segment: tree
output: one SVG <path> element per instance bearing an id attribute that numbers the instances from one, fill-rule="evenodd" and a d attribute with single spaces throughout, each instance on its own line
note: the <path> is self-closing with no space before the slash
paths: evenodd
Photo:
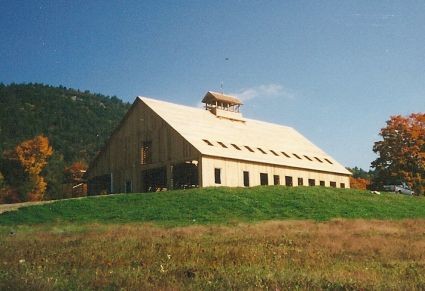
<path id="1" fill-rule="evenodd" d="M 82 161 L 76 161 L 78 162 L 74 162 L 71 166 L 65 168 L 64 173 L 65 177 L 65 181 L 68 183 L 80 183 L 83 181 L 83 177 L 87 169 L 88 168 L 86 163 Z"/>
<path id="2" fill-rule="evenodd" d="M 370 184 L 370 180 L 365 178 L 362 178 L 350 177 L 350 188 L 356 189 L 367 190 Z"/>
<path id="3" fill-rule="evenodd" d="M 391 184 L 405 182 L 414 189 L 417 194 L 423 194 L 425 187 L 425 113 L 415 113 L 406 117 L 401 115 L 393 116 L 386 122 L 387 126 L 381 129 L 380 134 L 383 140 L 374 143 L 373 151 L 378 154 L 378 158 L 372 162 L 372 167 L 376 169 L 374 180 L 375 185 Z"/>
<path id="4" fill-rule="evenodd" d="M 2 173 L 0 171 L 0 204 L 5 203 L 13 203 L 20 202 L 20 199 L 18 191 L 14 188 L 9 185 L 6 180 Z"/>
<path id="5" fill-rule="evenodd" d="M 49 143 L 48 138 L 42 135 L 39 135 L 32 139 L 24 141 L 15 147 L 16 159 L 19 161 L 25 173 L 28 173 L 28 180 L 31 189 L 27 194 L 28 201 L 38 201 L 43 200 L 43 196 L 47 186 L 47 184 L 44 179 L 40 174 L 47 164 L 48 158 L 53 154 L 53 150 Z"/>
<path id="6" fill-rule="evenodd" d="M 64 180 L 66 184 L 72 187 L 68 191 L 71 197 L 78 197 L 87 195 L 87 185 L 84 180 L 84 175 L 87 169 L 87 164 L 81 161 L 77 161 L 70 166 L 65 168 L 64 173 Z"/>
<path id="7" fill-rule="evenodd" d="M 6 185 L 4 177 L 2 173 L 0 171 L 0 190 L 4 188 Z"/>
<path id="8" fill-rule="evenodd" d="M 352 168 L 346 167 L 346 169 L 350 171 L 352 173 L 352 177 L 355 178 L 360 178 L 364 179 L 371 180 L 374 174 L 374 170 L 373 172 L 372 170 L 366 171 L 361 168 L 357 167 Z"/>
<path id="9" fill-rule="evenodd" d="M 65 162 L 62 155 L 56 151 L 55 151 L 51 157 L 50 157 L 47 165 L 42 172 L 43 177 L 44 176 L 47 183 L 47 187 L 46 192 L 44 196 L 45 200 L 50 200 L 61 199 L 65 198 L 63 191 L 64 175 Z"/>

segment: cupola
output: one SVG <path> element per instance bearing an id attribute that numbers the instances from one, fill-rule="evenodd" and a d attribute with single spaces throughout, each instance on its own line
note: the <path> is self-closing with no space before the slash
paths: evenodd
<path id="1" fill-rule="evenodd" d="M 209 91 L 204 97 L 202 101 L 205 105 L 205 109 L 210 111 L 213 114 L 220 118 L 224 118 L 232 120 L 241 121 L 245 121 L 242 116 L 240 112 L 240 106 L 243 105 L 241 101 L 238 98 L 220 93 Z"/>

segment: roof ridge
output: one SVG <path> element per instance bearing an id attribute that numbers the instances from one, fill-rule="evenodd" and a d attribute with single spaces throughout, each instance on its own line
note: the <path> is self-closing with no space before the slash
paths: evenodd
<path id="1" fill-rule="evenodd" d="M 155 102 L 164 103 L 171 104 L 169 105 L 187 108 L 195 110 L 201 110 L 199 111 L 210 112 L 202 108 L 198 108 L 198 107 L 180 104 L 174 103 L 167 101 L 162 100 L 144 96 L 136 96 L 141 100 L 145 99 L 150 100 Z M 267 121 L 264 121 L 256 119 L 249 118 L 245 118 L 246 121 L 250 121 L 256 123 L 260 123 L 266 125 L 271 125 L 279 127 L 288 128 L 293 130 L 296 131 L 293 126 L 284 125 Z"/>
<path id="2" fill-rule="evenodd" d="M 347 172 L 344 166 L 340 164 L 331 156 L 299 132 L 294 128 L 289 126 L 253 119 L 246 119 L 245 123 L 234 122 L 230 120 L 218 118 L 207 110 L 191 106 L 183 105 L 151 98 L 139 96 L 137 97 L 163 119 L 186 140 L 190 142 L 202 155 L 206 155 L 221 156 L 227 158 L 233 158 L 257 162 L 304 168 L 341 173 L 346 174 Z M 213 142 L 221 141 L 226 143 L 234 140 L 234 144 L 241 145 L 257 146 L 266 150 L 268 154 L 261 153 L 254 149 L 255 153 L 249 152 L 242 150 L 223 151 L 222 147 L 207 145 L 202 139 L 207 139 Z M 327 158 L 334 161 L 332 164 L 308 161 L 307 159 L 302 158 L 302 160 L 285 158 L 279 152 L 277 156 L 269 152 L 270 150 L 283 151 L 288 151 L 288 154 L 297 153 L 314 157 Z M 256 141 L 254 145 L 247 143 L 249 141 Z"/>

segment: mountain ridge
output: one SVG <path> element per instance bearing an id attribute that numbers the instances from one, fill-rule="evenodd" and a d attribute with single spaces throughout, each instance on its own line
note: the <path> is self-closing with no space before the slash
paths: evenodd
<path id="1" fill-rule="evenodd" d="M 47 136 L 54 150 L 63 155 L 64 161 L 68 164 L 77 161 L 82 161 L 89 163 L 95 156 L 130 107 L 129 103 L 124 102 L 116 96 L 111 96 L 60 86 L 53 86 L 39 83 L 7 84 L 0 83 L 0 151 L 9 150 L 24 140 L 29 139 L 41 134 Z"/>

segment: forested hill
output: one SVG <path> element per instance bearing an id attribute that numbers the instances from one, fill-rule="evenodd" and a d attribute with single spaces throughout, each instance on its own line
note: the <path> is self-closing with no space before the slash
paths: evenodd
<path id="1" fill-rule="evenodd" d="M 55 152 L 63 155 L 65 162 L 83 161 L 90 162 L 96 153 L 101 147 L 122 118 L 130 106 L 116 97 L 111 97 L 68 88 L 61 86 L 57 87 L 40 84 L 15 84 L 5 85 L 0 83 L 0 154 L 3 150 L 13 148 L 23 140 L 32 138 L 40 134 L 47 136 Z"/>

